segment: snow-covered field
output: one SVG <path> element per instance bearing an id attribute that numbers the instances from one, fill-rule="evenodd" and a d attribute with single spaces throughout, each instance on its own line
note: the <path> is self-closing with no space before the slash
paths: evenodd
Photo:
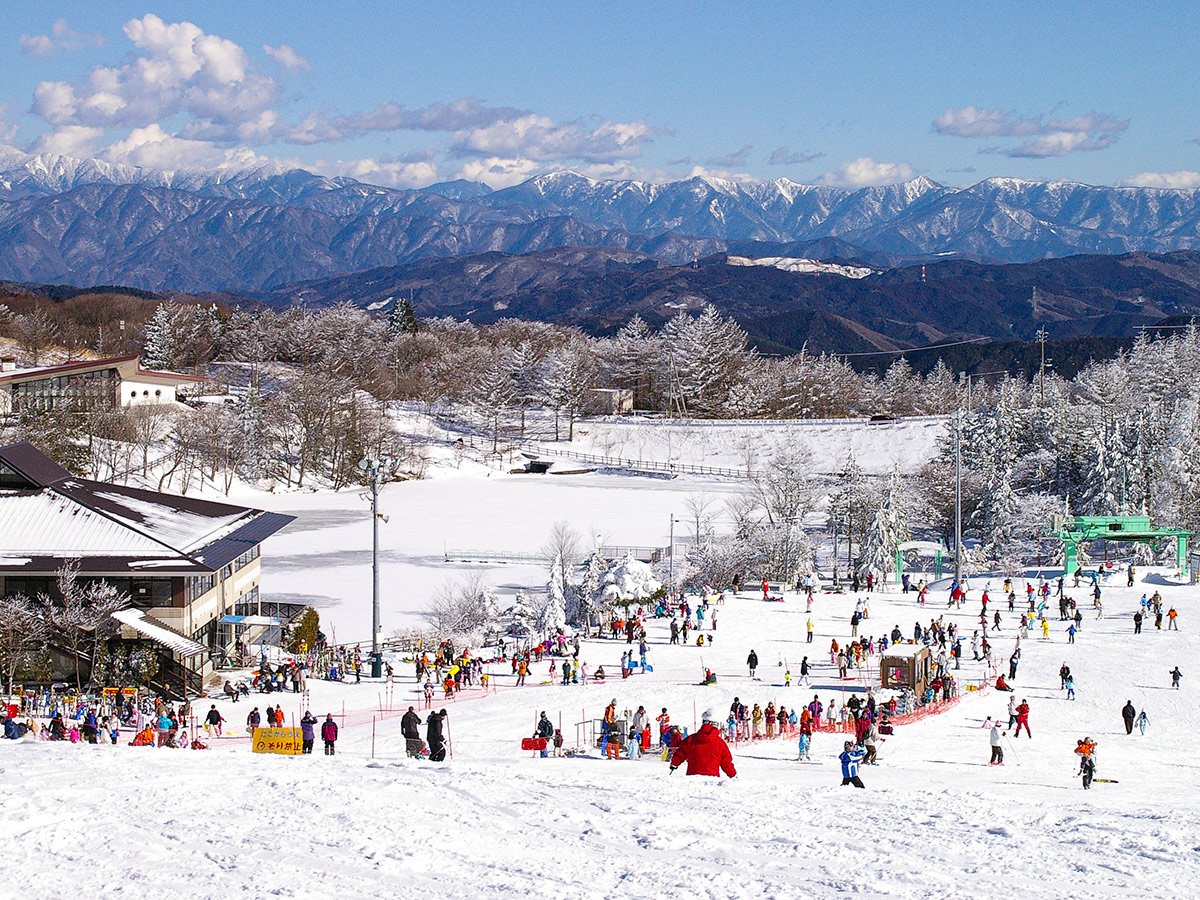
<path id="1" fill-rule="evenodd" d="M 344 725 L 335 758 L 257 756 L 237 726 L 263 695 L 235 704 L 215 700 L 233 728 L 207 752 L 0 741 L 0 773 L 8 786 L 0 802 L 8 896 L 57 898 L 78 893 L 144 898 L 453 896 L 457 897 L 802 898 L 855 894 L 885 897 L 1193 897 L 1200 872 L 1200 781 L 1194 750 L 1199 722 L 1192 660 L 1196 589 L 1149 570 L 1133 588 L 1105 586 L 1103 620 L 1089 613 L 1073 646 L 1055 619 L 1049 640 L 1026 639 L 1016 688 L 1032 707 L 1032 737 L 1010 744 L 1004 768 L 989 767 L 984 716 L 1003 714 L 1007 696 L 975 691 L 941 715 L 899 727 L 880 749 L 880 765 L 863 769 L 867 790 L 842 788 L 836 758 L 842 737 L 818 734 L 811 762 L 799 763 L 790 739 L 736 748 L 737 781 L 687 778 L 656 760 L 538 759 L 518 748 L 543 709 L 575 746 L 579 721 L 596 718 L 614 697 L 620 709 L 669 709 L 673 722 L 692 728 L 706 706 L 724 715 L 735 695 L 748 703 L 842 700 L 843 688 L 829 662 L 829 639 L 848 639 L 853 596 L 819 594 L 814 611 L 816 641 L 805 644 L 803 600 L 766 604 L 749 592 L 718 607 L 715 642 L 707 648 L 669 646 L 664 622 L 650 624 L 652 673 L 583 686 L 546 685 L 548 663 L 536 664 L 528 687 L 516 688 L 506 666 L 494 666 L 496 690 L 447 703 L 452 758 L 440 764 L 405 759 L 398 718 L 417 693 L 409 667 L 393 685 L 312 683 L 311 711 L 337 714 Z M 595 475 L 576 477 L 502 476 L 465 465 L 425 481 L 387 486 L 381 499 L 385 631 L 413 621 L 434 586 L 463 567 L 442 563 L 443 546 L 536 550 L 559 518 L 611 544 L 665 543 L 669 517 L 690 493 L 730 491 L 730 482 Z M 300 522 L 267 545 L 263 565 L 266 596 L 310 597 L 340 639 L 368 639 L 370 616 L 370 522 L 366 504 L 350 492 L 256 497 L 259 505 L 303 514 Z M 946 611 L 943 590 L 923 609 L 898 591 L 875 596 L 860 633 L 872 635 L 946 614 L 972 634 L 984 579 L 976 578 L 965 609 Z M 1131 615 L 1143 590 L 1157 590 L 1180 611 L 1180 630 L 1132 634 Z M 1082 791 L 1072 750 L 1084 734 L 1099 741 L 1099 777 L 1119 780 Z M 625 642 L 589 641 L 580 657 L 615 674 Z M 545 583 L 539 567 L 492 566 L 488 576 L 516 587 Z M 1119 710 L 1128 698 L 1149 716 L 1147 735 L 1125 735 Z M 1016 636 L 1015 614 L 1007 614 L 994 646 L 1004 661 Z M 1076 676 L 1078 700 L 1066 701 L 1056 673 L 1065 660 Z M 799 659 L 818 663 L 811 690 L 798 685 Z M 760 658 L 760 681 L 749 680 L 744 660 L 752 647 Z M 960 674 L 970 683 L 986 676 L 969 654 Z M 299 697 L 273 694 L 288 715 L 299 717 Z M 719 674 L 716 686 L 698 686 L 703 665 Z M 1184 688 L 1171 691 L 1168 670 L 1179 664 Z"/>

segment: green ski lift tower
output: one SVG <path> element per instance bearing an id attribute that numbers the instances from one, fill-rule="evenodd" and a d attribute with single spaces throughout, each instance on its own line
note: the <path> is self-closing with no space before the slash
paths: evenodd
<path id="1" fill-rule="evenodd" d="M 1177 566 L 1180 572 L 1186 571 L 1188 539 L 1193 532 L 1177 529 L 1152 528 L 1149 516 L 1081 516 L 1077 515 L 1064 520 L 1056 520 L 1050 532 L 1064 543 L 1065 574 L 1070 575 L 1079 570 L 1077 545 L 1098 540 L 1150 544 L 1158 543 L 1162 539 L 1177 538 Z"/>

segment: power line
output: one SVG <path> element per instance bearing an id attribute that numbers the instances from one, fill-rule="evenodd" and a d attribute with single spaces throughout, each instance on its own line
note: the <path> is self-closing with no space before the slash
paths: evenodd
<path id="1" fill-rule="evenodd" d="M 903 355 L 969 344 L 975 344 L 991 342 L 992 338 L 984 337 L 942 344 L 930 345 L 923 347 L 900 350 L 847 353 L 830 353 L 829 355 L 844 358 L 870 356 L 888 356 Z"/>

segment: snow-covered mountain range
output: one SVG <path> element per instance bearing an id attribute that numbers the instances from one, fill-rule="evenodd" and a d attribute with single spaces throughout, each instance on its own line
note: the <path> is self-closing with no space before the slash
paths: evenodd
<path id="1" fill-rule="evenodd" d="M 654 255 L 675 264 L 726 249 L 739 255 L 856 259 L 877 265 L 954 256 L 1010 263 L 1080 253 L 1160 252 L 1200 248 L 1200 190 L 1121 188 L 992 178 L 962 189 L 938 184 L 922 176 L 905 183 L 857 189 L 804 185 L 784 179 L 752 184 L 702 176 L 676 182 L 597 181 L 571 172 L 552 173 L 500 191 L 461 181 L 402 191 L 275 165 L 167 171 L 0 148 L 0 278 L 21 281 L 125 284 L 148 289 L 252 291 L 361 269 L 496 250 L 514 254 L 565 246 L 615 247 Z"/>

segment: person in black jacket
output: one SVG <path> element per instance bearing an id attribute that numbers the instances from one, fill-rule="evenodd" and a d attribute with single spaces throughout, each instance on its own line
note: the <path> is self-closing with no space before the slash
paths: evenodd
<path id="1" fill-rule="evenodd" d="M 1137 712 L 1131 701 L 1127 701 L 1126 705 L 1121 710 L 1127 734 L 1132 734 L 1133 727 Z"/>
<path id="2" fill-rule="evenodd" d="M 750 676 L 754 679 L 758 663 L 758 658 L 756 652 L 752 649 L 748 655 L 747 662 Z"/>
<path id="3" fill-rule="evenodd" d="M 443 735 L 443 724 L 447 714 L 447 710 L 443 709 L 437 712 L 431 713 L 427 721 L 427 729 L 426 740 L 429 745 L 430 761 L 444 761 L 446 754 L 445 742 Z"/>

